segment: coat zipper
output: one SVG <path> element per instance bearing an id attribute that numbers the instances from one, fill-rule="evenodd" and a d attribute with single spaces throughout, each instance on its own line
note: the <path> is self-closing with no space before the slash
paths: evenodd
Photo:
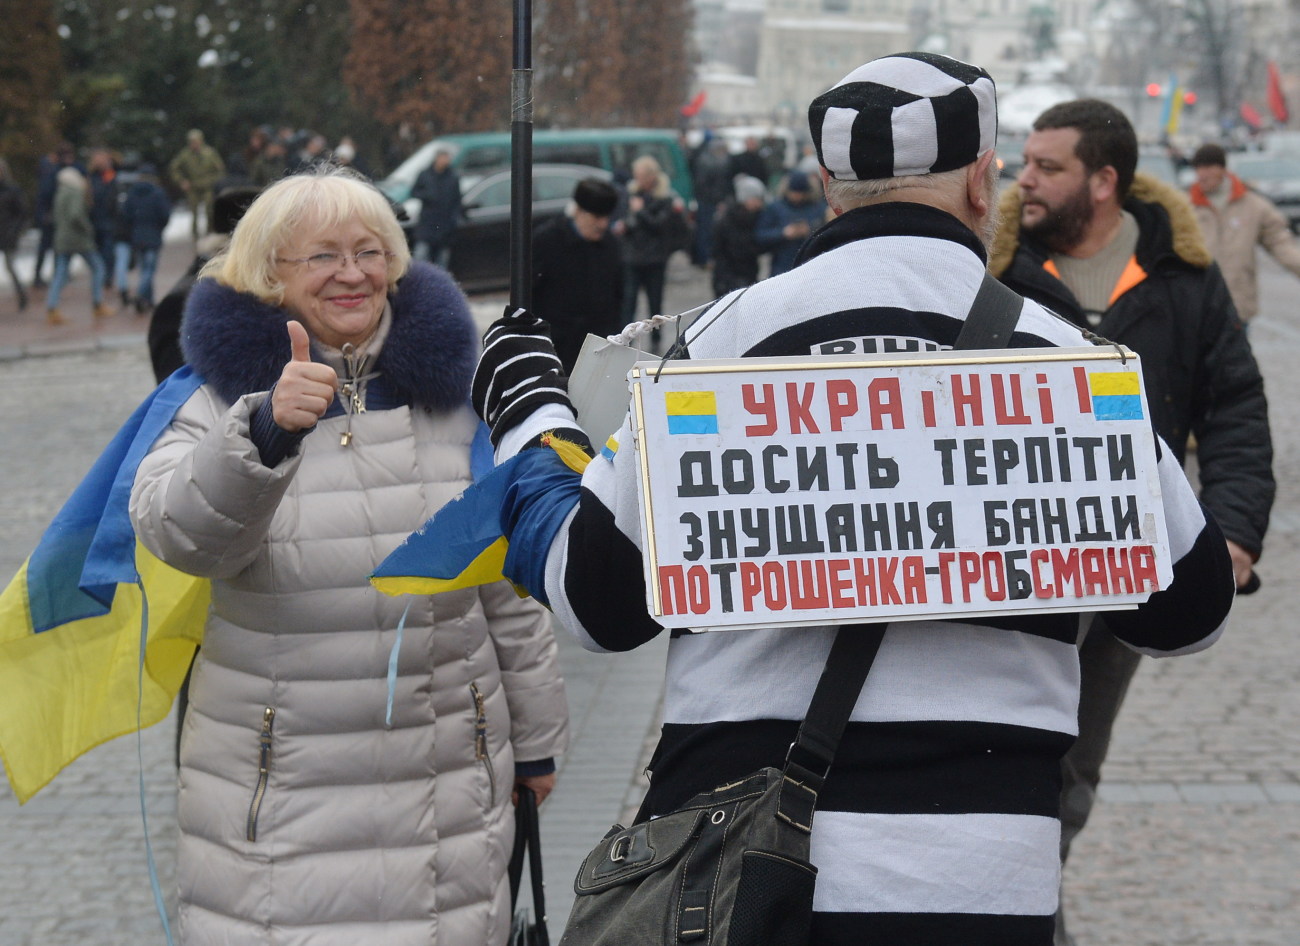
<path id="1" fill-rule="evenodd" d="M 266 707 L 259 736 L 259 755 L 258 778 L 248 813 L 246 835 L 248 842 L 257 841 L 257 823 L 260 810 L 268 785 L 272 754 L 272 733 L 275 711 L 273 707 Z"/>
<path id="2" fill-rule="evenodd" d="M 475 757 L 484 764 L 489 779 L 490 795 L 490 803 L 495 804 L 496 788 L 496 782 L 495 775 L 489 755 L 487 741 L 487 722 L 484 696 L 475 682 L 471 682 L 470 687 L 475 707 Z"/>

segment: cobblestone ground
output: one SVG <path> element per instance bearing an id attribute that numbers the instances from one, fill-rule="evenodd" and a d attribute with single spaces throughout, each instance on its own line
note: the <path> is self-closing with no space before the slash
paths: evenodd
<path id="1" fill-rule="evenodd" d="M 1300 402 L 1300 314 L 1294 310 L 1297 282 L 1265 262 L 1263 315 L 1251 329 L 1272 401 L 1279 498 L 1263 564 L 1264 590 L 1239 602 L 1229 634 L 1205 655 L 1143 664 L 1121 718 L 1094 821 L 1077 841 L 1066 876 L 1066 905 L 1079 946 L 1297 946 L 1300 942 L 1300 715 L 1300 657 L 1293 643 L 1300 557 L 1300 441 L 1295 404 Z M 164 942 L 145 867 L 136 741 L 126 737 L 92 751 L 21 809 L 0 782 L 0 946 L 150 946 Z M 48 522 L 121 420 L 152 386 L 142 339 L 128 336 L 89 351 L 0 361 L 0 434 L 0 581 L 12 576 Z M 611 822 L 639 798 L 646 735 L 654 725 L 663 652 L 653 648 L 609 658 L 586 654 L 562 637 L 562 654 L 573 709 L 574 745 L 542 820 L 553 940 L 564 923 L 577 862 Z M 141 734 L 145 795 L 161 884 L 170 897 L 174 864 L 173 720 Z M 682 309 L 705 298 L 698 274 L 679 271 L 669 287 L 669 303 Z M 500 301 L 482 306 L 490 318 Z"/>

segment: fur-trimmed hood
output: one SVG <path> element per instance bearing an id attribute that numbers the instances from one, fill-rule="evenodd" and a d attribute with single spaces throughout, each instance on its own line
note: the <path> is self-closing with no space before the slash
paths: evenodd
<path id="1" fill-rule="evenodd" d="M 447 273 L 426 263 L 415 262 L 388 298 L 392 306 L 392 323 L 374 366 L 403 398 L 416 406 L 444 410 L 466 404 L 478 351 L 477 331 L 464 296 Z M 181 329 L 181 343 L 186 361 L 229 404 L 246 394 L 270 389 L 291 357 L 291 347 L 285 325 L 293 316 L 287 311 L 206 277 L 196 283 L 187 301 Z M 322 361 L 313 341 L 313 360 Z"/>
<path id="2" fill-rule="evenodd" d="M 1187 197 L 1182 191 L 1148 175 L 1137 173 L 1126 202 L 1135 201 L 1160 205 L 1168 215 L 1172 232 L 1172 252 L 1189 265 L 1201 269 L 1208 267 L 1212 261 Z M 989 271 L 998 278 L 1009 268 L 1020 243 L 1020 215 L 1022 197 L 1019 185 L 1013 184 L 1004 191 L 1000 199 L 1001 223 L 990 250 Z"/>

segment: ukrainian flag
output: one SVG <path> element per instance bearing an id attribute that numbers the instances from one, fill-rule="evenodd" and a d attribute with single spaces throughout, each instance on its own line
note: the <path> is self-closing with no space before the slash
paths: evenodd
<path id="1" fill-rule="evenodd" d="M 542 438 L 542 447 L 524 450 L 472 483 L 460 496 L 443 507 L 387 557 L 370 576 L 371 583 L 384 594 L 433 594 L 490 583 L 506 577 L 545 604 L 544 584 L 545 561 L 556 534 L 580 497 L 581 475 L 592 458 L 579 446 L 548 434 Z"/>
<path id="2" fill-rule="evenodd" d="M 1089 388 L 1094 416 L 1098 420 L 1141 420 L 1143 416 L 1138 375 L 1133 372 L 1089 372 Z"/>
<path id="3" fill-rule="evenodd" d="M 161 720 L 168 713 L 201 638 L 209 603 L 209 582 L 169 568 L 137 543 L 128 516 L 129 495 L 138 465 L 179 408 L 203 381 L 186 367 L 162 384 L 131 416 L 54 519 L 29 558 L 0 597 L 0 756 L 17 799 L 24 803 L 74 759 L 99 744 Z"/>
<path id="4" fill-rule="evenodd" d="M 711 391 L 695 391 L 693 392 L 669 392 L 665 396 L 669 435 L 684 434 L 718 434 L 716 395 Z"/>

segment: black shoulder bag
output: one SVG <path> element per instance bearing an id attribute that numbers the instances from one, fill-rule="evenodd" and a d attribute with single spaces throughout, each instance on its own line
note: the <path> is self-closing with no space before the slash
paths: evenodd
<path id="1" fill-rule="evenodd" d="M 781 768 L 765 767 L 735 782 L 698 795 L 671 813 L 627 828 L 616 824 L 584 860 L 574 884 L 577 897 L 559 946 L 664 946 L 694 943 L 704 946 L 809 946 L 816 867 L 809 862 L 811 826 L 817 801 L 847 723 L 884 636 L 886 624 L 856 624 L 839 628 L 800 729 Z M 1024 301 L 987 274 L 954 347 L 960 349 L 1006 347 Z"/>
<path id="2" fill-rule="evenodd" d="M 515 810 L 516 818 L 516 836 L 508 869 L 513 913 L 511 932 L 507 946 L 549 946 L 549 935 L 547 931 L 540 843 L 538 805 L 536 796 L 532 790 L 520 785 L 518 789 L 519 800 Z M 525 856 L 527 856 L 533 904 L 533 910 L 517 905 Z"/>

